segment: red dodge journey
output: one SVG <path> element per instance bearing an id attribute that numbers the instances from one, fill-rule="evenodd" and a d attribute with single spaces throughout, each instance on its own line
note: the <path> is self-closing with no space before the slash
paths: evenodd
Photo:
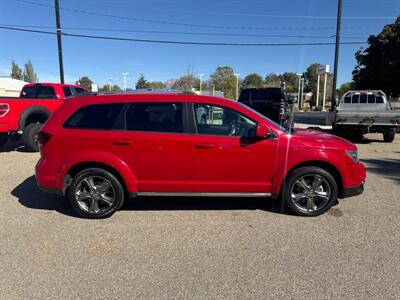
<path id="1" fill-rule="evenodd" d="M 38 135 L 41 157 L 36 166 L 36 178 L 40 188 L 66 196 L 77 213 L 86 218 L 102 218 L 110 216 L 120 208 L 126 199 L 138 196 L 168 196 L 279 197 L 293 213 L 305 216 L 317 216 L 329 210 L 339 199 L 362 194 L 366 173 L 364 167 L 359 160 L 356 146 L 346 140 L 323 132 L 298 129 L 289 131 L 243 104 L 220 98 L 174 93 L 144 94 L 114 94 L 89 96 L 66 101 L 55 111 L 42 128 Z"/>

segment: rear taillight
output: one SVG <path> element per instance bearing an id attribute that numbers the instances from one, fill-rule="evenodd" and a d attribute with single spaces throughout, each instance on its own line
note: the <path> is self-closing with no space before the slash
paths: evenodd
<path id="1" fill-rule="evenodd" d="M 38 133 L 37 140 L 40 147 L 41 147 L 47 144 L 50 140 L 52 136 L 52 135 L 46 132 L 42 132 L 42 131 Z"/>
<path id="2" fill-rule="evenodd" d="M 0 117 L 2 117 L 6 115 L 9 111 L 10 109 L 9 104 L 5 103 L 0 103 Z"/>

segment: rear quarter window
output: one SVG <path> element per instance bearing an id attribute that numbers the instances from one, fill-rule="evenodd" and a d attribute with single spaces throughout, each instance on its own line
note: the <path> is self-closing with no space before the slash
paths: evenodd
<path id="1" fill-rule="evenodd" d="M 55 99 L 56 95 L 53 87 L 51 86 L 47 86 L 35 85 L 33 86 L 28 86 L 23 88 L 21 92 L 21 98 L 26 99 Z"/>
<path id="2" fill-rule="evenodd" d="M 64 124 L 64 128 L 79 129 L 93 129 L 104 130 L 119 129 L 123 129 L 122 122 L 117 122 L 120 121 L 120 114 L 122 109 L 124 105 L 123 103 L 117 103 L 113 104 L 107 104 L 89 105 L 81 108 L 72 115 Z"/>

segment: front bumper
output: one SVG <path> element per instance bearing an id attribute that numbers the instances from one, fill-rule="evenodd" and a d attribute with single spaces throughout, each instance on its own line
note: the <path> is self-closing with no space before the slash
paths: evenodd
<path id="1" fill-rule="evenodd" d="M 341 193 L 339 196 L 340 199 L 356 196 L 362 194 L 364 190 L 364 182 L 362 182 L 360 186 L 353 187 L 343 188 Z"/>

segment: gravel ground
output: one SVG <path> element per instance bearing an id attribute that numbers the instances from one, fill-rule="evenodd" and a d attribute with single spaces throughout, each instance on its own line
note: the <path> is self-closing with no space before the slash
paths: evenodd
<path id="1" fill-rule="evenodd" d="M 249 298 L 316 299 L 341 298 L 364 299 L 400 299 L 400 136 L 391 144 L 383 143 L 381 135 L 368 135 L 369 140 L 358 144 L 361 158 L 369 168 L 365 193 L 360 196 L 343 200 L 326 214 L 316 218 L 302 218 L 283 213 L 277 201 L 258 199 L 203 199 L 141 198 L 130 204 L 111 218 L 104 220 L 87 220 L 78 218 L 63 198 L 42 192 L 37 189 L 33 175 L 38 154 L 24 152 L 22 147 L 16 152 L 11 145 L 0 153 L 0 299 L 40 298 L 63 299 L 69 298 L 194 299 Z"/>

